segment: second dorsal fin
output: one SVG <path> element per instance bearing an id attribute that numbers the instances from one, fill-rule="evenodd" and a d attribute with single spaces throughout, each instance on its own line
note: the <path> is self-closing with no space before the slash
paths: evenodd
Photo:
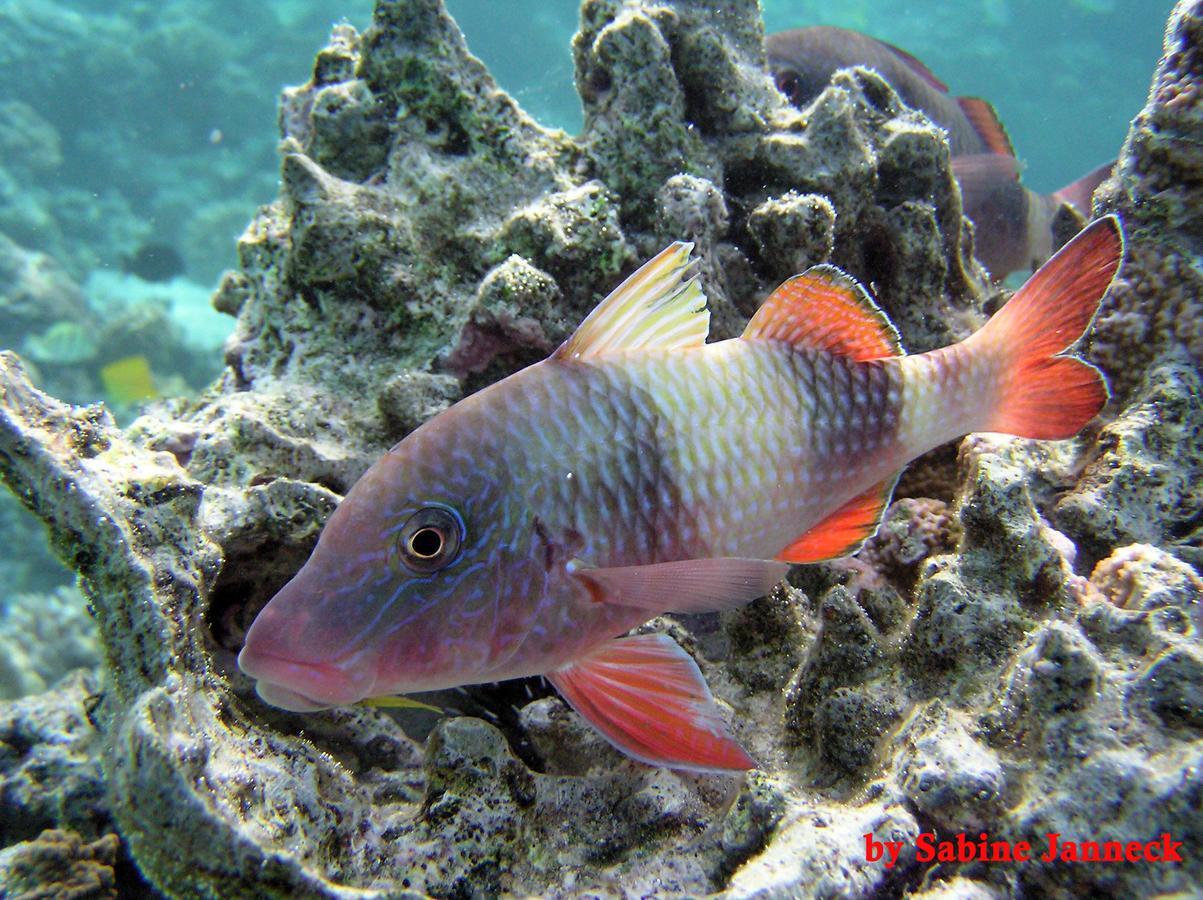
<path id="1" fill-rule="evenodd" d="M 742 335 L 743 339 L 780 340 L 802 347 L 818 349 L 859 361 L 864 361 L 904 355 L 899 336 L 885 315 L 855 280 L 834 266 L 820 264 L 786 281 L 771 294 L 753 317 Z"/>
<path id="2" fill-rule="evenodd" d="M 676 242 L 668 247 L 626 279 L 585 318 L 574 333 L 553 355 L 562 359 L 590 357 L 648 347 L 670 348 L 704 344 L 708 334 L 709 320 L 706 298 L 698 282 L 694 261 L 690 257 L 693 243 Z"/>
<path id="3" fill-rule="evenodd" d="M 1015 155 L 1010 139 L 994 108 L 988 101 L 974 97 L 957 97 L 956 101 L 974 129 L 990 152 L 1011 157 Z"/>

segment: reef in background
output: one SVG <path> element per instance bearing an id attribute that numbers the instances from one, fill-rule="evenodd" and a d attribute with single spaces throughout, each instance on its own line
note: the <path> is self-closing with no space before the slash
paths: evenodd
<path id="1" fill-rule="evenodd" d="M 598 891 L 869 894 L 915 888 L 1003 893 L 1086 891 L 1138 894 L 1185 889 L 1203 876 L 1195 854 L 1182 866 L 1113 867 L 1045 864 L 931 870 L 906 851 L 893 869 L 865 859 L 863 834 L 911 843 L 919 830 L 978 830 L 1040 844 L 1043 831 L 1094 839 L 1153 840 L 1163 831 L 1198 847 L 1203 741 L 1199 544 L 1191 479 L 1199 467 L 1199 357 L 1181 363 L 1177 333 L 1155 344 L 1115 320 L 1157 321 L 1168 303 L 1162 281 L 1121 273 L 1096 352 L 1120 383 L 1115 420 L 1096 433 L 1058 444 L 975 436 L 961 442 L 951 498 L 904 497 L 859 561 L 796 569 L 792 585 L 733 614 L 658 622 L 696 656 L 717 697 L 735 707 L 735 732 L 764 766 L 740 784 L 646 768 L 611 751 L 556 698 L 534 699 L 496 725 L 473 717 L 444 718 L 421 744 L 384 713 L 359 707 L 297 717 L 264 707 L 232 664 L 246 624 L 307 556 L 337 499 L 387 446 L 463 394 L 546 354 L 627 271 L 675 238 L 696 241 L 717 337 L 732 335 L 776 281 L 811 264 L 831 260 L 872 286 L 912 351 L 943 345 L 970 332 L 988 298 L 941 134 L 870 71 L 842 72 L 808 110 L 792 111 L 767 79 L 757 3 L 585 1 L 573 54 L 587 121 L 579 138 L 541 128 L 495 85 L 436 0 L 383 0 L 365 34 L 338 26 L 306 85 L 285 92 L 283 193 L 250 224 L 214 302 L 238 319 L 222 378 L 200 400 L 173 404 L 121 431 L 101 407 L 71 407 L 33 389 L 14 355 L 0 355 L 0 474 L 52 530 L 96 614 L 106 677 L 94 694 L 71 680 L 49 694 L 0 707 L 0 797 L 28 788 L 28 754 L 45 753 L 59 730 L 60 799 L 20 795 L 37 828 L 6 826 L 6 842 L 29 841 L 0 864 L 56 852 L 102 882 L 115 857 L 102 836 L 114 829 L 150 883 L 173 894 L 324 896 Z M 1141 152 L 1167 114 L 1195 142 L 1202 102 L 1195 92 L 1155 90 L 1120 163 L 1121 190 L 1187 211 L 1196 199 L 1176 174 L 1193 156 Z M 1140 218 L 1133 214 L 1133 273 L 1182 264 L 1187 220 Z M 1201 43 L 1200 2 L 1176 9 L 1156 85 L 1189 84 Z M 67 724 L 37 728 L 31 718 L 61 708 Z M 104 783 L 106 801 L 80 788 Z M 1118 473 L 1144 478 L 1133 492 Z"/>

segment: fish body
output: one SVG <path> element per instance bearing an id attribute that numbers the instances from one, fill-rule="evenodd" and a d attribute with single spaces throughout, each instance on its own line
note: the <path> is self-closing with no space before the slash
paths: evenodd
<path id="1" fill-rule="evenodd" d="M 671 246 L 616 289 L 553 356 L 469 397 L 412 432 L 368 471 L 334 512 L 306 566 L 267 605 L 253 624 L 238 662 L 268 702 L 300 712 L 374 697 L 533 675 L 547 676 L 571 704 L 621 750 L 649 763 L 704 770 L 739 770 L 755 765 L 731 735 L 693 661 L 665 635 L 621 636 L 660 613 L 728 609 L 767 593 L 792 564 L 848 555 L 876 530 L 899 471 L 913 457 L 971 430 L 996 430 L 1041 437 L 1070 437 L 1103 406 L 1107 390 L 1097 369 L 1059 354 L 1083 332 L 1118 263 L 1123 246 L 1114 218 L 1097 223 L 1041 270 L 989 324 L 966 342 L 919 356 L 903 356 L 894 328 L 852 279 L 830 266 L 818 266 L 778 287 L 737 339 L 707 344 L 708 313 L 684 243 Z"/>
<path id="2" fill-rule="evenodd" d="M 1041 194 L 1024 187 L 1019 178 L 1019 165 L 1005 129 L 990 103 L 977 97 L 957 97 L 919 60 L 900 48 L 852 30 L 831 26 L 817 26 L 774 33 L 766 37 L 767 63 L 777 85 L 795 107 L 803 109 L 821 93 L 837 70 L 859 65 L 873 69 L 892 85 L 907 106 L 922 111 L 948 134 L 954 174 L 962 190 L 964 213 L 976 224 L 975 253 L 997 281 L 1011 272 L 1036 268 L 1051 256 L 1066 215 L 1082 224 L 1089 214 L 1092 192 L 1112 173 L 1114 162 L 1107 163 L 1050 195 Z"/>

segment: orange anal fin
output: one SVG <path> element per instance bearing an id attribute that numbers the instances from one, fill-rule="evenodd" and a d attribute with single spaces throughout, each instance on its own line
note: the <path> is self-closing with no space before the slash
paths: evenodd
<path id="1" fill-rule="evenodd" d="M 797 346 L 817 349 L 858 361 L 872 360 L 903 355 L 898 331 L 855 279 L 833 266 L 822 265 L 813 267 L 783 283 L 768 297 L 750 321 L 742 336 L 745 340 L 780 340 Z"/>
<path id="2" fill-rule="evenodd" d="M 856 552 L 864 542 L 875 533 L 880 524 L 897 480 L 894 476 L 851 500 L 817 524 L 779 553 L 776 558 L 791 563 L 812 563 L 847 556 Z"/>
<path id="3" fill-rule="evenodd" d="M 756 767 L 756 763 L 733 738 L 695 662 L 668 635 L 635 635 L 610 641 L 577 662 L 546 676 L 571 706 L 621 752 L 650 765 L 698 771 L 741 771 Z"/>
<path id="4" fill-rule="evenodd" d="M 990 103 L 980 98 L 972 97 L 956 97 L 958 104 L 985 145 L 991 152 L 1008 156 L 1015 156 L 1010 139 L 996 112 Z"/>

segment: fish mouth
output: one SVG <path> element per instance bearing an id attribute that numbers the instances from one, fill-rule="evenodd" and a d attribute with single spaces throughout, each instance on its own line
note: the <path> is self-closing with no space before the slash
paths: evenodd
<path id="1" fill-rule="evenodd" d="M 244 646 L 238 657 L 238 666 L 246 674 L 256 680 L 256 690 L 261 699 L 273 706 L 295 712 L 311 712 L 332 707 L 351 705 L 370 695 L 372 678 L 358 662 L 358 653 L 345 660 L 324 663 L 292 660 L 263 652 L 248 644 Z"/>

